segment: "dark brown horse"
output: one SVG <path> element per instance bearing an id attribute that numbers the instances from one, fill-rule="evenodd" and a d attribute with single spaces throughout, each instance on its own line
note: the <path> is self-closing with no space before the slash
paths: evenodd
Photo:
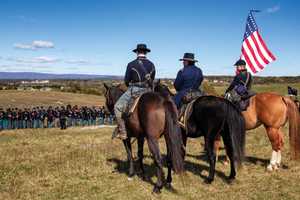
<path id="1" fill-rule="evenodd" d="M 220 135 L 222 136 L 226 149 L 227 155 L 229 156 L 231 169 L 229 177 L 229 181 L 234 180 L 236 175 L 236 162 L 239 166 L 242 162 L 244 154 L 245 136 L 245 122 L 240 112 L 236 109 L 232 103 L 225 99 L 213 96 L 203 96 L 194 101 L 190 116 L 187 121 L 187 126 L 189 130 L 183 130 L 182 135 L 184 146 L 186 146 L 187 138 L 196 138 L 204 136 L 205 140 L 205 148 L 207 152 L 209 164 L 209 175 L 205 181 L 210 184 L 214 180 L 216 159 L 216 153 L 214 147 L 215 140 Z M 159 83 L 155 87 L 155 91 L 157 91 L 163 95 L 172 96 L 172 94 L 166 86 Z"/>
<path id="2" fill-rule="evenodd" d="M 172 180 L 171 173 L 172 166 L 176 173 L 180 174 L 184 171 L 183 158 L 184 150 L 179 126 L 177 120 L 177 115 L 176 108 L 171 100 L 157 93 L 151 92 L 147 92 L 142 95 L 136 108 L 126 121 L 126 126 L 128 135 L 128 139 L 123 141 L 127 154 L 129 165 L 129 177 L 134 176 L 135 172 L 132 154 L 131 143 L 131 138 L 137 138 L 138 144 L 138 158 L 142 173 L 144 175 L 143 160 L 143 151 L 144 139 L 146 138 L 150 152 L 153 155 L 155 164 L 157 168 L 157 182 L 152 192 L 159 193 L 164 184 L 164 179 L 162 157 L 159 148 L 158 140 L 163 134 L 165 138 L 167 149 L 167 159 L 168 173 L 166 186 L 170 187 Z M 106 93 L 105 95 L 107 108 L 112 112 L 115 104 L 124 91 L 120 86 L 110 86 L 104 85 L 106 89 Z"/>
<path id="3" fill-rule="evenodd" d="M 278 168 L 281 163 L 281 151 L 283 147 L 283 134 L 282 129 L 288 120 L 289 124 L 289 128 L 290 152 L 292 159 L 300 159 L 300 118 L 297 106 L 289 97 L 285 97 L 274 93 L 264 92 L 266 93 L 260 93 L 250 98 L 250 104 L 246 111 L 242 112 L 244 118 L 246 123 L 246 130 L 251 130 L 263 125 L 265 128 L 273 149 L 272 155 L 267 169 L 271 171 Z M 216 142 L 216 149 L 219 149 L 220 144 L 220 140 Z"/>

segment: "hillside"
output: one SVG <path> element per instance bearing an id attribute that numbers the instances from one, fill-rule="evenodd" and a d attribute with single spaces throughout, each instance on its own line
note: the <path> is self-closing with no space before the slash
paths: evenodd
<path id="1" fill-rule="evenodd" d="M 116 79 L 120 79 L 120 77 L 119 76 L 103 75 L 98 75 L 78 74 L 55 74 L 45 73 L 25 72 L 0 72 L 0 80 L 43 80 L 47 79 L 48 80 L 59 79 L 70 80 L 68 79 L 74 80 L 78 80 L 82 79 L 86 80 L 87 79 L 100 79 L 107 80 Z"/>
<path id="2" fill-rule="evenodd" d="M 32 91 L 23 91 L 9 90 L 1 91 L 0 89 L 0 106 L 5 108 L 6 107 L 17 107 L 21 108 L 26 107 L 41 106 L 54 105 L 59 106 L 68 104 L 75 105 L 97 106 L 104 105 L 104 98 L 100 96 L 94 95 L 80 94 L 61 92 L 54 92 Z"/>

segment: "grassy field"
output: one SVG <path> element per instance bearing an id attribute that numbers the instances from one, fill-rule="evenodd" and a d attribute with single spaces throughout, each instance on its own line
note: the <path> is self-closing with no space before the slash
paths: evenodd
<path id="1" fill-rule="evenodd" d="M 290 86 L 298 89 L 299 92 L 300 90 L 300 83 L 283 84 L 281 83 L 274 83 L 272 84 L 262 84 L 264 85 L 257 84 L 253 84 L 252 89 L 254 91 L 258 93 L 263 92 L 274 92 L 282 95 L 286 95 L 287 93 L 287 86 Z M 224 92 L 228 86 L 229 85 L 225 85 L 223 86 L 214 86 L 214 87 L 218 95 L 224 94 Z"/>
<path id="2" fill-rule="evenodd" d="M 82 105 L 91 106 L 96 105 L 94 106 L 104 105 L 104 97 L 102 96 L 86 94 L 79 94 L 63 92 L 45 91 L 28 91 L 6 90 L 0 90 L 0 106 L 5 108 L 10 107 L 17 107 L 21 108 L 25 107 L 42 106 L 46 106 L 50 105 L 59 106 L 68 104 L 75 105 Z M 287 94 L 287 85 L 300 89 L 300 83 L 293 84 L 279 84 L 273 83 L 275 84 L 253 85 L 253 90 L 257 92 L 261 92 L 265 91 L 276 92 L 283 95 Z M 217 86 L 215 85 L 209 85 L 214 89 L 218 95 L 222 95 L 228 86 L 228 85 Z"/>
<path id="3" fill-rule="evenodd" d="M 127 180 L 127 167 L 125 152 L 119 140 L 110 140 L 112 128 L 97 129 L 77 128 L 64 131 L 56 129 L 47 130 L 43 129 L 34 130 L 4 131 L 0 133 L 0 199 L 175 199 L 220 199 L 224 200 L 239 199 L 300 199 L 300 164 L 289 160 L 288 154 L 288 144 L 286 144 L 283 153 L 283 167 L 278 171 L 270 173 L 265 170 L 271 153 L 271 148 L 263 129 L 259 129 L 247 133 L 246 160 L 242 168 L 238 173 L 237 180 L 232 184 L 228 184 L 225 179 L 229 172 L 229 166 L 223 165 L 221 161 L 217 165 L 216 179 L 212 185 L 208 185 L 203 182 L 208 173 L 208 166 L 202 153 L 202 139 L 188 140 L 187 156 L 185 162 L 186 174 L 184 178 L 184 185 L 178 176 L 174 176 L 174 186 L 177 191 L 170 191 L 163 189 L 161 195 L 152 195 L 153 182 L 156 181 L 154 164 L 145 145 L 145 152 L 146 156 L 145 160 L 146 172 L 150 179 L 147 183 L 136 177 L 131 181 Z M 165 140 L 161 139 L 161 147 L 165 156 Z"/>
<path id="4" fill-rule="evenodd" d="M 208 185 L 203 182 L 208 173 L 208 165 L 203 156 L 203 139 L 192 139 L 188 141 L 187 154 L 185 161 L 186 174 L 184 178 L 184 184 L 178 176 L 174 176 L 173 185 L 176 191 L 170 191 L 163 189 L 161 195 L 152 195 L 153 184 L 156 180 L 154 163 L 145 144 L 145 168 L 150 180 L 145 182 L 136 177 L 131 181 L 127 181 L 127 165 L 125 151 L 120 141 L 111 139 L 112 128 L 95 129 L 91 128 L 71 128 L 64 131 L 57 129 L 45 129 L 6 131 L 0 132 L 0 200 L 17 199 L 156 199 L 220 199 L 224 200 L 241 199 L 291 199 L 300 200 L 300 163 L 289 160 L 289 150 L 287 128 L 285 128 L 285 146 L 283 152 L 283 165 L 280 170 L 270 173 L 265 170 L 272 152 L 270 144 L 263 128 L 247 132 L 246 147 L 246 157 L 243 167 L 238 173 L 237 180 L 232 184 L 227 183 L 225 177 L 229 175 L 229 166 L 223 165 L 221 161 L 217 165 L 216 179 L 212 185 Z M 103 97 L 89 95 L 53 92 L 34 92 L 0 91 L 0 105 L 11 105 L 21 107 L 25 106 L 44 105 L 76 104 L 81 105 L 103 105 Z M 281 94 L 286 94 L 287 85 L 281 84 L 271 85 L 254 85 L 254 91 L 275 91 Z M 225 90 L 225 86 L 215 88 L 220 95 Z M 161 146 L 164 156 L 165 152 L 164 139 L 161 139 Z M 290 84 L 299 89 L 300 84 Z"/>
<path id="5" fill-rule="evenodd" d="M 60 92 L 38 91 L 28 91 L 6 90 L 2 90 L 0 93 L 0 105 L 5 108 L 6 107 L 16 107 L 21 108 L 25 107 L 54 105 L 58 106 L 65 105 L 69 104 L 74 105 L 97 106 L 104 105 L 104 98 L 100 96 L 94 95 L 79 94 L 71 93 Z"/>

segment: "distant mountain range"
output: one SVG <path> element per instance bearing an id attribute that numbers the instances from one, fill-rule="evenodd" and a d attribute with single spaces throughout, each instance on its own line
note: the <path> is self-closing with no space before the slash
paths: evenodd
<path id="1" fill-rule="evenodd" d="M 79 79 L 83 80 L 90 79 L 97 79 L 110 80 L 115 79 L 113 80 L 123 79 L 123 77 L 121 76 L 102 75 L 98 75 L 78 74 L 55 74 L 45 73 L 25 72 L 0 72 L 0 80 L 45 80 L 64 79 L 74 79 L 78 80 Z"/>

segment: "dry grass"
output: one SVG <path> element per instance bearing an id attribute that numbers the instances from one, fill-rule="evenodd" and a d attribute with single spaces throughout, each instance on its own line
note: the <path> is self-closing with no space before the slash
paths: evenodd
<path id="1" fill-rule="evenodd" d="M 69 104 L 75 105 L 98 106 L 104 104 L 104 98 L 100 96 L 94 95 L 81 94 L 69 93 L 60 92 L 36 91 L 26 91 L 6 90 L 2 90 L 0 93 L 0 105 L 3 107 L 17 107 L 21 108 L 25 107 L 40 106 L 55 105 L 59 106 Z"/>
<path id="2" fill-rule="evenodd" d="M 300 83 L 294 83 L 286 84 L 278 83 L 275 83 L 271 84 L 253 84 L 252 89 L 254 91 L 258 93 L 263 92 L 274 92 L 282 95 L 286 95 L 287 93 L 287 86 L 291 86 L 299 90 L 300 90 Z M 229 85 L 225 85 L 223 86 L 215 86 L 215 90 L 217 91 L 217 94 L 224 94 L 224 92 L 228 86 Z"/>
<path id="3" fill-rule="evenodd" d="M 153 186 L 151 182 L 156 180 L 153 162 L 145 145 L 145 159 L 146 171 L 151 181 L 145 182 L 136 177 L 131 181 L 127 181 L 127 166 L 125 152 L 120 140 L 110 141 L 112 128 L 96 129 L 85 129 L 76 128 L 63 131 L 56 129 L 46 129 L 11 131 L 0 132 L 0 199 L 220 199 L 224 200 L 239 199 L 300 199 L 300 163 L 293 162 L 288 159 L 288 144 L 286 144 L 283 153 L 283 168 L 278 171 L 271 173 L 265 171 L 271 152 L 271 148 L 263 129 L 258 129 L 247 133 L 247 160 L 244 164 L 242 170 L 238 172 L 237 181 L 230 185 L 225 181 L 224 176 L 229 174 L 229 167 L 219 162 L 217 168 L 216 180 L 211 186 L 203 183 L 203 176 L 207 176 L 208 165 L 204 160 L 201 153 L 203 140 L 197 139 L 189 140 L 187 151 L 188 155 L 185 160 L 186 174 L 183 185 L 181 180 L 178 176 L 174 176 L 174 186 L 177 192 L 173 192 L 163 189 L 161 195 L 151 195 Z M 164 140 L 161 138 L 161 146 L 165 155 Z"/>
<path id="4" fill-rule="evenodd" d="M 173 192 L 163 189 L 161 195 L 152 195 L 151 192 L 153 187 L 152 183 L 156 181 L 154 165 L 145 144 L 145 165 L 146 171 L 151 181 L 145 182 L 136 177 L 131 181 L 127 180 L 127 165 L 125 151 L 120 141 L 110 141 L 112 128 L 96 129 L 86 129 L 76 128 L 63 131 L 56 129 L 47 129 L 4 131 L 0 133 L 0 199 L 131 199 L 214 199 L 230 200 L 235 199 L 300 199 L 300 163 L 289 161 L 287 135 L 285 139 L 286 143 L 283 152 L 283 168 L 278 171 L 271 173 L 265 171 L 271 154 L 271 147 L 264 130 L 260 128 L 247 133 L 247 157 L 242 170 L 238 172 L 237 181 L 229 185 L 224 177 L 229 175 L 229 167 L 219 162 L 217 166 L 216 181 L 211 185 L 207 185 L 202 182 L 207 175 L 208 165 L 201 155 L 203 139 L 192 139 L 188 141 L 187 156 L 185 160 L 186 174 L 184 180 L 184 186 L 179 176 L 174 176 L 173 185 L 177 192 Z M 0 91 L 0 105 L 5 106 L 57 105 L 59 104 L 98 105 L 103 103 L 103 97 L 89 95 L 53 92 L 34 92 Z M 254 86 L 257 91 L 277 91 L 282 94 L 286 93 L 286 85 L 275 85 Z M 224 87 L 216 87 L 217 92 L 222 94 Z M 165 155 L 164 139 L 161 139 L 161 146 Z M 299 84 L 292 85 L 299 88 Z"/>

